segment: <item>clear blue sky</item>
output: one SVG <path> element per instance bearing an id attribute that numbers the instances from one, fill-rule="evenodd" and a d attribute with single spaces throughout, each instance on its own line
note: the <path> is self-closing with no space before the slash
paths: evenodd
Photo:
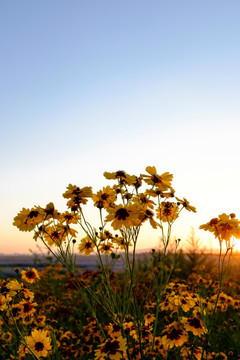
<path id="1" fill-rule="evenodd" d="M 60 0 L 36 1 L 1 1 L 0 8 L 0 70 L 1 168 L 0 187 L 1 203 L 0 252 L 26 252 L 34 245 L 29 234 L 21 233 L 12 226 L 12 219 L 22 207 L 30 207 L 36 204 L 43 206 L 51 200 L 64 210 L 64 201 L 60 198 L 69 182 L 81 186 L 92 185 L 95 190 L 106 184 L 102 174 L 105 170 L 110 171 L 125 169 L 131 173 L 142 173 L 147 165 L 155 165 L 159 172 L 169 171 L 174 174 L 174 186 L 178 195 L 186 197 L 198 210 L 197 214 L 188 214 L 176 223 L 176 235 L 184 238 L 189 234 L 191 224 L 196 227 L 223 212 L 235 212 L 239 218 L 240 188 L 239 152 L 240 148 L 240 48 L 239 44 L 240 26 L 240 1 L 161 1 L 64 1 Z M 150 233 L 152 247 L 158 242 L 158 233 Z M 141 239 L 140 247 L 148 246 L 150 240 Z M 205 232 L 197 234 L 207 240 Z"/>

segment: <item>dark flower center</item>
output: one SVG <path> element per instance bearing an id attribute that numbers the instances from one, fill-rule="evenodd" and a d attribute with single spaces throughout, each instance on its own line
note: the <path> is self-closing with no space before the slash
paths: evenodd
<path id="1" fill-rule="evenodd" d="M 182 330 L 173 328 L 169 334 L 168 333 L 167 338 L 169 338 L 171 340 L 178 340 L 182 334 L 183 332 Z"/>
<path id="2" fill-rule="evenodd" d="M 117 210 L 115 214 L 115 218 L 117 218 L 119 220 L 126 220 L 127 217 L 129 217 L 129 215 L 128 211 L 124 208 L 121 208 Z"/>
<path id="3" fill-rule="evenodd" d="M 107 200 L 109 196 L 109 195 L 105 193 L 101 195 L 101 199 L 103 200 Z"/>
<path id="4" fill-rule="evenodd" d="M 36 276 L 34 272 L 33 271 L 30 271 L 26 272 L 26 277 L 29 279 L 34 279 Z"/>
<path id="5" fill-rule="evenodd" d="M 24 313 L 27 313 L 31 311 L 32 309 L 32 305 L 31 307 L 29 303 L 26 303 L 23 305 L 24 309 Z"/>
<path id="6" fill-rule="evenodd" d="M 91 248 L 92 243 L 91 242 L 87 242 L 85 245 L 85 249 L 86 247 L 87 249 Z"/>
<path id="7" fill-rule="evenodd" d="M 125 179 L 126 176 L 124 171 L 117 171 L 115 176 L 118 177 L 124 177 Z"/>
<path id="8" fill-rule="evenodd" d="M 119 348 L 119 341 L 115 340 L 114 341 L 110 342 L 112 341 L 107 341 L 103 348 L 101 349 L 101 353 L 108 353 L 114 355 L 116 354 Z"/>
<path id="9" fill-rule="evenodd" d="M 151 177 L 151 181 L 152 180 L 154 184 L 159 183 L 163 182 L 162 181 L 161 178 L 156 175 L 154 175 Z"/>
<path id="10" fill-rule="evenodd" d="M 34 346 L 36 351 L 42 351 L 44 348 L 44 344 L 41 342 L 36 342 Z"/>
<path id="11" fill-rule="evenodd" d="M 32 219 L 33 217 L 37 217 L 39 214 L 39 212 L 37 211 L 32 210 L 28 215 L 28 218 Z"/>
<path id="12" fill-rule="evenodd" d="M 202 327 L 201 323 L 199 319 L 195 317 L 196 318 L 190 319 L 188 321 L 189 325 L 197 329 L 202 328 Z"/>

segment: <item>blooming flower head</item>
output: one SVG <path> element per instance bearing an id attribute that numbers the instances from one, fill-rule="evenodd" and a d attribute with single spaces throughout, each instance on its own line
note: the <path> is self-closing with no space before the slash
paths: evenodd
<path id="1" fill-rule="evenodd" d="M 86 256 L 87 256 L 91 255 L 89 254 L 95 251 L 94 250 L 95 245 L 93 241 L 87 236 L 81 240 L 81 241 L 78 247 L 79 253 L 81 253 Z"/>
<path id="2" fill-rule="evenodd" d="M 101 345 L 100 345 L 99 349 L 95 350 L 95 360 L 102 359 L 121 360 L 123 357 L 126 358 L 126 340 L 120 336 L 117 338 L 109 338 Z"/>
<path id="3" fill-rule="evenodd" d="M 157 174 L 157 171 L 155 166 L 148 166 L 147 168 L 146 166 L 146 171 L 150 174 L 148 175 L 142 174 L 143 179 L 148 185 L 152 185 L 157 187 L 159 190 L 164 191 L 168 190 L 171 186 L 171 182 L 173 178 L 173 175 L 168 172 L 166 172 L 160 175 Z"/>
<path id="4" fill-rule="evenodd" d="M 178 207 L 175 203 L 167 201 L 166 202 L 162 202 L 160 206 L 160 210 L 159 208 L 157 208 L 156 213 L 157 218 L 161 220 L 160 221 L 171 223 L 177 218 L 179 213 L 178 208 Z"/>
<path id="5" fill-rule="evenodd" d="M 74 203 L 78 205 L 79 204 L 85 204 L 87 203 L 87 199 L 88 197 L 92 197 L 92 187 L 87 187 L 79 188 L 79 187 L 75 185 L 69 184 L 67 188 L 67 190 L 63 195 L 64 198 L 69 199 Z"/>
<path id="6" fill-rule="evenodd" d="M 30 283 L 34 283 L 36 280 L 40 279 L 38 272 L 35 268 L 33 268 L 30 270 L 29 271 L 29 266 L 27 272 L 26 270 L 22 270 L 21 272 L 22 276 L 22 280 L 24 280 Z"/>
<path id="7" fill-rule="evenodd" d="M 179 347 L 181 346 L 188 341 L 188 336 L 186 332 L 182 329 L 180 328 L 178 323 L 175 320 L 174 322 L 168 325 L 164 330 L 162 334 L 163 335 L 162 338 L 163 345 L 166 350 L 170 348 L 170 349 L 174 347 Z"/>
<path id="8" fill-rule="evenodd" d="M 191 211 L 195 213 L 196 213 L 196 208 L 190 205 L 189 201 L 185 198 L 183 198 L 183 200 L 180 199 L 176 197 L 176 198 L 179 204 L 180 203 L 186 210 Z"/>
<path id="9" fill-rule="evenodd" d="M 240 238 L 240 221 L 235 218 L 235 214 L 232 214 L 228 215 L 224 213 L 218 216 L 218 218 L 214 218 L 207 223 L 200 226 L 200 229 L 207 231 L 213 232 L 214 236 L 219 239 L 219 240 L 221 244 L 224 239 L 226 242 L 227 246 L 230 246 L 230 241 L 231 237 L 234 237 L 238 239 Z"/>
<path id="10" fill-rule="evenodd" d="M 118 170 L 118 171 L 110 173 L 111 172 L 104 172 L 104 174 L 105 178 L 109 179 L 113 179 L 113 180 L 117 179 L 121 185 L 131 185 L 135 184 L 137 180 L 135 175 L 132 176 L 128 174 L 124 171 L 122 170 Z"/>
<path id="11" fill-rule="evenodd" d="M 40 213 L 36 208 L 28 209 L 23 208 L 14 219 L 13 225 L 19 227 L 17 228 L 21 231 L 31 231 L 35 228 L 37 224 L 39 224 L 43 221 L 43 217 Z"/>
<path id="12" fill-rule="evenodd" d="M 60 228 L 59 226 L 49 226 L 44 229 L 44 238 L 47 243 L 51 246 L 53 245 L 58 246 L 60 246 L 65 239 L 67 234 L 63 227 Z"/>
<path id="13" fill-rule="evenodd" d="M 200 336 L 204 334 L 205 332 L 204 326 L 203 325 L 200 319 L 196 316 L 192 318 L 188 318 L 184 317 L 182 318 L 182 322 L 186 331 L 190 331 L 196 336 Z"/>
<path id="14" fill-rule="evenodd" d="M 111 225 L 115 231 L 116 230 L 117 230 L 124 226 L 128 228 L 138 223 L 137 218 L 138 218 L 138 214 L 133 206 L 130 205 L 124 206 L 121 204 L 114 208 L 108 208 L 107 210 L 109 214 L 109 215 L 106 216 L 106 221 L 112 221 Z"/>
<path id="15" fill-rule="evenodd" d="M 27 336 L 26 338 L 26 342 L 31 351 L 39 358 L 40 357 L 47 357 L 52 347 L 51 345 L 51 341 L 47 331 L 45 330 L 39 330 L 35 329 L 31 332 L 31 336 Z"/>
<path id="16" fill-rule="evenodd" d="M 99 246 L 99 251 L 102 253 L 106 254 L 110 254 L 113 250 L 114 247 L 112 243 L 108 241 L 109 242 L 104 243 L 106 242 L 101 243 Z"/>
<path id="17" fill-rule="evenodd" d="M 94 202 L 94 206 L 98 207 L 99 209 L 103 208 L 107 208 L 111 206 L 113 206 L 112 205 L 116 199 L 116 192 L 109 186 L 105 187 L 104 186 L 103 190 L 98 191 L 97 193 L 92 195 L 92 198 Z"/>

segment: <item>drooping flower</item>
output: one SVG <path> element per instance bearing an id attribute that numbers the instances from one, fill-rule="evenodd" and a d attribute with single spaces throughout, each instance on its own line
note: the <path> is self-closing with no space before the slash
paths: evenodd
<path id="1" fill-rule="evenodd" d="M 196 213 L 196 208 L 190 205 L 189 201 L 185 198 L 183 198 L 183 200 L 180 199 L 176 197 L 176 199 L 186 210 L 191 211 L 195 213 Z"/>

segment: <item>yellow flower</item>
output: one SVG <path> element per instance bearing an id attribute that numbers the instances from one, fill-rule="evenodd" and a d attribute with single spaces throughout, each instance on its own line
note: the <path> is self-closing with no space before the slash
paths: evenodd
<path id="1" fill-rule="evenodd" d="M 178 217 L 178 207 L 175 203 L 166 201 L 168 202 L 162 202 L 160 206 L 160 210 L 159 208 L 157 208 L 156 213 L 157 218 L 161 220 L 160 221 L 171 223 Z"/>
<path id="2" fill-rule="evenodd" d="M 155 166 L 148 166 L 147 168 L 146 166 L 146 171 L 151 175 L 146 175 L 142 174 L 140 175 L 144 178 L 143 179 L 147 184 L 156 186 L 159 190 L 163 191 L 168 190 L 171 186 L 171 182 L 173 178 L 173 175 L 168 172 L 166 172 L 160 175 L 158 175 Z"/>
<path id="3" fill-rule="evenodd" d="M 186 331 L 190 331 L 196 336 L 200 336 L 204 334 L 205 332 L 205 330 L 201 321 L 198 317 L 190 318 L 182 317 L 182 322 Z"/>
<path id="4" fill-rule="evenodd" d="M 104 172 L 103 176 L 104 175 L 107 179 L 118 179 L 120 184 L 123 185 L 131 185 L 136 184 L 136 176 L 134 175 L 132 176 L 128 174 L 124 171 L 122 170 L 118 170 L 120 171 L 112 172 L 113 173 L 108 172 Z"/>
<path id="5" fill-rule="evenodd" d="M 66 212 L 60 214 L 59 217 L 59 221 L 64 223 L 65 221 L 68 224 L 77 224 L 80 219 L 80 215 L 73 212 L 66 211 Z"/>
<path id="6" fill-rule="evenodd" d="M 95 245 L 93 241 L 87 236 L 86 237 L 82 239 L 78 247 L 79 253 L 83 253 L 85 256 L 89 256 L 90 254 L 90 253 L 94 252 L 94 249 Z"/>
<path id="7" fill-rule="evenodd" d="M 162 334 L 162 341 L 163 345 L 166 350 L 170 348 L 170 349 L 174 347 L 174 346 L 179 347 L 181 346 L 188 341 L 188 336 L 186 332 L 182 329 L 181 329 L 176 321 L 174 321 L 174 322 L 168 325 L 165 329 Z"/>
<path id="8" fill-rule="evenodd" d="M 219 239 L 219 240 L 221 244 L 224 239 L 226 242 L 227 246 L 230 246 L 230 240 L 232 236 L 238 239 L 240 238 L 240 221 L 235 218 L 235 214 L 225 215 L 227 214 L 223 213 L 218 218 L 214 218 L 209 222 L 200 226 L 200 229 L 207 231 L 213 232 L 214 236 Z"/>
<path id="9" fill-rule="evenodd" d="M 190 206 L 189 201 L 188 202 L 186 198 L 182 198 L 184 199 L 182 200 L 176 197 L 177 200 L 186 210 L 191 211 L 195 213 L 196 213 L 196 208 L 192 206 Z"/>
<path id="10" fill-rule="evenodd" d="M 92 198 L 94 202 L 94 206 L 98 207 L 99 209 L 103 208 L 107 208 L 111 206 L 113 206 L 112 205 L 116 199 L 116 192 L 109 186 L 105 187 L 104 186 L 103 190 L 98 191 L 97 193 L 92 195 Z"/>
<path id="11" fill-rule="evenodd" d="M 24 280 L 30 283 L 34 283 L 37 279 L 40 279 L 38 272 L 35 268 L 32 268 L 32 270 L 29 270 L 29 266 L 27 272 L 26 270 L 22 270 L 21 272 L 22 276 L 22 280 Z"/>
<path id="12" fill-rule="evenodd" d="M 110 213 L 106 217 L 106 221 L 112 221 L 111 225 L 115 231 L 116 230 L 117 230 L 124 226 L 128 228 L 137 224 L 138 222 L 137 220 L 138 214 L 133 206 L 131 205 L 123 206 L 121 204 L 114 208 L 109 208 L 106 210 Z"/>
<path id="13" fill-rule="evenodd" d="M 118 249 L 123 250 L 125 250 L 127 245 L 129 246 L 132 246 L 132 243 L 130 242 L 128 242 L 128 245 L 126 242 L 123 238 L 124 237 L 120 237 L 114 236 L 116 237 L 112 240 L 113 242 L 113 243 L 117 244 L 118 248 Z"/>
<path id="14" fill-rule="evenodd" d="M 35 228 L 37 224 L 39 224 L 43 221 L 43 217 L 40 213 L 36 208 L 28 209 L 23 208 L 14 219 L 13 225 L 18 227 L 20 231 L 31 231 Z"/>
<path id="15" fill-rule="evenodd" d="M 59 226 L 53 227 L 55 226 L 49 226 L 44 229 L 44 238 L 47 243 L 51 246 L 53 245 L 58 246 L 60 246 L 65 239 L 67 234 L 66 235 L 66 231 L 62 228 L 64 227 L 60 228 Z"/>
<path id="16" fill-rule="evenodd" d="M 95 350 L 95 360 L 102 359 L 121 360 L 123 357 L 126 358 L 126 340 L 120 336 L 118 338 L 114 338 L 114 339 L 109 338 L 102 344 L 101 344 L 99 349 Z"/>
<path id="17" fill-rule="evenodd" d="M 4 296 L 5 295 L 0 294 L 0 311 L 3 311 L 7 309 L 7 303 L 8 305 L 9 298 Z"/>
<path id="18" fill-rule="evenodd" d="M 106 242 L 108 243 L 101 243 L 99 246 L 99 251 L 102 253 L 109 254 L 113 251 L 113 247 L 114 248 L 112 243 L 110 242 Z"/>
<path id="19" fill-rule="evenodd" d="M 67 188 L 67 190 L 63 195 L 64 198 L 72 200 L 74 203 L 79 204 L 85 204 L 87 203 L 87 199 L 85 198 L 92 197 L 92 187 L 88 187 L 80 188 L 75 185 L 69 184 Z"/>
<path id="20" fill-rule="evenodd" d="M 39 358 L 40 357 L 47 357 L 52 347 L 51 346 L 51 341 L 47 331 L 45 330 L 39 330 L 35 329 L 31 332 L 31 336 L 27 336 L 26 338 L 26 342 L 31 351 Z"/>

